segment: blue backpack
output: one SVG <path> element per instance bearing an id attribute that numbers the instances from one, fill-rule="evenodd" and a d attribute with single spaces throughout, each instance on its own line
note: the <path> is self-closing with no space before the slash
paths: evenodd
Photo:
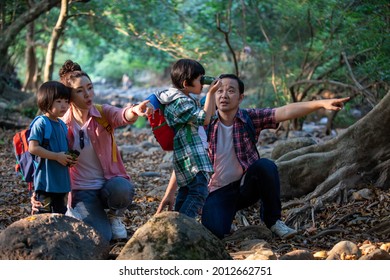
<path id="1" fill-rule="evenodd" d="M 35 169 L 39 166 L 40 158 L 36 156 L 31 154 L 28 150 L 28 140 L 30 133 L 32 127 L 36 120 L 42 117 L 45 121 L 44 138 L 42 144 L 42 148 L 43 146 L 46 150 L 49 146 L 49 141 L 52 131 L 52 127 L 49 119 L 46 116 L 42 115 L 34 118 L 29 127 L 29 128 L 23 130 L 16 133 L 13 137 L 13 143 L 14 151 L 16 158 L 16 162 L 15 169 L 16 173 L 22 176 L 22 180 L 28 183 L 28 188 L 30 195 L 33 190 L 33 177 Z M 59 120 L 65 132 L 67 132 L 67 128 L 65 123 L 63 121 Z"/>

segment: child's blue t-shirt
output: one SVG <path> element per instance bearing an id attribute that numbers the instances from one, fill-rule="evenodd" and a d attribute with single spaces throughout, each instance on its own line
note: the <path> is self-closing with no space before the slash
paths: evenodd
<path id="1" fill-rule="evenodd" d="M 60 193 L 66 193 L 71 191 L 70 183 L 70 178 L 68 166 L 64 166 L 55 160 L 41 159 L 41 161 L 34 173 L 34 189 L 35 191 L 39 190 L 47 192 Z M 54 152 L 64 152 L 68 151 L 67 132 L 63 127 L 59 121 L 50 120 L 52 130 L 49 141 L 49 147 L 44 147 L 47 149 Z M 46 124 L 44 118 L 39 118 L 32 126 L 28 141 L 33 140 L 38 141 L 41 146 L 43 145 L 44 131 Z"/>

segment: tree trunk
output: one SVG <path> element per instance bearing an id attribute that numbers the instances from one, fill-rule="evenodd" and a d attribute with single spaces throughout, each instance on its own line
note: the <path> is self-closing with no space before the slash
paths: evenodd
<path id="1" fill-rule="evenodd" d="M 43 14 L 59 4 L 62 0 L 43 0 L 39 1 L 34 1 L 35 4 L 9 24 L 5 26 L 0 23 L 1 28 L 0 33 L 0 97 L 4 98 L 7 100 L 13 96 L 11 95 L 15 95 L 15 100 L 26 99 L 26 96 L 19 91 L 11 88 L 6 81 L 8 77 L 12 75 L 13 67 L 10 67 L 11 64 L 9 59 L 8 52 L 9 47 L 13 45 L 16 37 L 25 27 Z M 72 3 L 77 2 L 81 2 L 85 3 L 91 0 L 73 0 Z M 17 95 L 17 93 L 21 95 L 19 98 Z M 0 6 L 4 9 L 5 6 Z"/>
<path id="2" fill-rule="evenodd" d="M 35 30 L 35 26 L 34 22 L 31 22 L 27 27 L 26 39 L 27 43 L 25 54 L 26 68 L 25 81 L 23 86 L 23 90 L 26 91 L 30 91 L 35 92 L 37 88 L 37 73 L 38 69 L 37 64 L 37 60 L 35 50 L 35 42 L 34 38 Z"/>
<path id="3" fill-rule="evenodd" d="M 5 30 L 0 33 L 0 57 L 4 58 L 8 57 L 8 48 L 13 44 L 16 37 L 19 33 L 25 26 L 33 21 L 45 12 L 49 10 L 58 4 L 62 0 L 47 0 L 45 1 L 41 1 L 37 3 L 8 26 Z M 6 58 L 5 60 L 0 60 L 4 63 L 9 62 Z M 5 65 L 0 65 L 0 71 L 3 66 Z"/>
<path id="4" fill-rule="evenodd" d="M 290 219 L 295 219 L 298 214 L 304 212 L 306 213 L 311 206 L 316 210 L 326 201 L 333 201 L 337 199 L 344 199 L 348 189 L 368 184 L 387 189 L 390 185 L 390 178 L 389 174 L 390 164 L 390 92 L 388 92 L 384 98 L 363 118 L 347 129 L 337 137 L 325 143 L 306 147 L 288 153 L 276 160 L 277 165 L 280 173 L 282 198 L 289 199 L 305 196 L 298 201 L 290 202 L 283 207 L 294 204 L 302 207 L 290 211 Z"/>
<path id="5" fill-rule="evenodd" d="M 59 39 L 64 29 L 64 27 L 66 23 L 68 11 L 68 0 L 62 0 L 61 3 L 61 9 L 56 25 L 53 30 L 52 33 L 50 43 L 49 41 L 46 57 L 46 62 L 44 72 L 44 81 L 52 80 L 52 76 L 54 65 L 55 54 L 58 42 Z"/>

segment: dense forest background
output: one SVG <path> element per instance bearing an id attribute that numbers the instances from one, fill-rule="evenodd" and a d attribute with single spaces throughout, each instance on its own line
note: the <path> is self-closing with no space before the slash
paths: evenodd
<path id="1" fill-rule="evenodd" d="M 2 0 L 0 6 L 0 102 L 5 102 L 7 110 L 14 110 L 18 107 L 8 105 L 12 100 L 19 105 L 26 97 L 22 92 L 33 94 L 42 82 L 51 79 L 58 79 L 58 68 L 68 58 L 79 63 L 92 77 L 95 83 L 120 84 L 123 74 L 127 72 L 135 86 L 146 87 L 169 83 L 169 67 L 176 59 L 186 57 L 199 60 L 205 67 L 207 76 L 230 72 L 238 74 L 245 82 L 247 90 L 247 104 L 254 106 L 277 106 L 292 102 L 317 98 L 321 96 L 351 96 L 354 100 L 349 104 L 358 106 L 365 113 L 377 104 L 389 89 L 390 72 L 389 67 L 390 42 L 389 33 L 389 4 L 386 0 L 364 1 L 323 1 L 319 0 L 301 1 L 284 0 L 280 1 L 211 1 L 197 0 L 187 1 L 165 0 L 161 1 L 51 0 L 40 1 Z M 335 121 L 342 125 L 349 125 L 356 120 L 340 115 Z M 22 112 L 29 113 L 24 105 Z"/>
<path id="2" fill-rule="evenodd" d="M 95 91 L 99 95 L 122 90 L 122 75 L 128 74 L 135 89 L 148 93 L 151 88 L 168 86 L 170 65 L 178 59 L 186 57 L 198 60 L 204 65 L 207 75 L 216 76 L 222 73 L 235 73 L 243 79 L 246 87 L 245 107 L 276 107 L 292 102 L 334 97 L 351 97 L 344 110 L 328 116 L 326 135 L 319 144 L 293 150 L 287 145 L 288 152 L 275 159 L 280 171 L 283 202 L 283 217 L 288 224 L 300 229 L 300 236 L 286 245 L 277 240 L 271 244 L 280 253 L 293 248 L 330 249 L 336 241 L 351 240 L 361 245 L 368 240 L 380 245 L 389 240 L 390 132 L 390 6 L 387 0 L 297 0 L 243 0 L 238 1 L 177 0 L 141 1 L 117 0 L 0 0 L 0 152 L 2 159 L 0 166 L 0 230 L 30 214 L 30 202 L 25 189 L 18 188 L 21 183 L 13 169 L 12 136 L 16 130 L 26 126 L 37 111 L 33 95 L 41 83 L 53 79 L 57 80 L 59 67 L 68 59 L 78 62 L 91 77 L 96 86 Z M 136 210 L 126 213 L 127 231 L 132 234 L 153 215 L 168 183 L 170 171 L 159 171 L 163 151 L 155 151 L 153 155 L 137 146 L 137 151 L 124 155 L 124 161 L 137 187 Z M 130 132 L 125 129 L 117 132 L 120 145 L 140 145 L 150 138 L 151 132 Z M 253 226 L 260 222 L 256 210 L 250 209 L 243 214 Z M 304 120 L 296 120 L 283 129 L 300 131 Z M 152 171 L 162 172 L 158 178 L 144 176 Z M 334 133 L 336 128 L 343 130 L 342 134 Z M 19 122 L 22 116 L 27 117 L 25 122 Z"/>

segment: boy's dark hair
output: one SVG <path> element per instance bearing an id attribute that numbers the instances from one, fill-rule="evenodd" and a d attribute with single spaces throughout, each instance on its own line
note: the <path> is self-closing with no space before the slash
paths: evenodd
<path id="1" fill-rule="evenodd" d="M 228 78 L 232 79 L 237 80 L 239 87 L 239 93 L 242 94 L 244 93 L 244 84 L 242 80 L 237 76 L 234 74 L 221 74 L 219 77 L 219 79 Z"/>
<path id="2" fill-rule="evenodd" d="M 188 81 L 186 82 L 191 86 L 192 86 L 192 82 L 198 77 L 205 74 L 205 70 L 201 64 L 198 61 L 190 59 L 181 59 L 177 61 L 176 61 L 172 67 L 171 72 L 171 78 L 172 84 L 177 88 L 182 90 L 184 81 Z"/>
<path id="3" fill-rule="evenodd" d="M 59 99 L 64 99 L 68 100 L 69 103 L 70 99 L 70 89 L 60 82 L 56 81 L 50 81 L 43 83 L 39 88 L 37 94 L 37 104 L 40 110 L 44 113 L 49 112 L 54 102 L 54 100 Z"/>
<path id="4" fill-rule="evenodd" d="M 74 62 L 71 60 L 66 60 L 60 69 L 59 72 L 60 81 L 65 85 L 70 88 L 72 87 L 72 84 L 75 79 L 80 77 L 85 76 L 91 81 L 91 79 L 86 72 L 82 71 L 82 70 L 79 64 Z"/>

